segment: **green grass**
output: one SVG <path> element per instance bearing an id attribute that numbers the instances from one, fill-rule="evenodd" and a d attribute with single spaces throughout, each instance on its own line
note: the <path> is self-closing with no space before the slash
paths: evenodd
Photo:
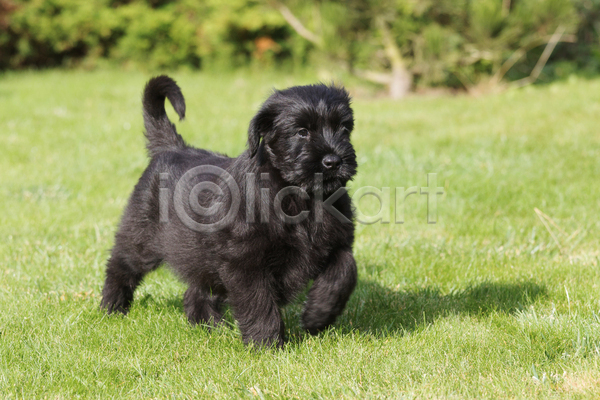
<path id="1" fill-rule="evenodd" d="M 600 134 L 600 80 L 573 80 L 486 97 L 416 97 L 400 102 L 356 97 L 356 129 L 353 135 L 360 171 L 352 186 L 399 187 L 426 186 L 426 174 L 434 171 L 445 192 L 438 203 L 439 223 L 426 224 L 426 196 L 412 195 L 405 202 L 405 224 L 358 225 L 355 249 L 360 278 L 355 294 L 333 328 L 314 338 L 304 334 L 298 326 L 301 304 L 289 305 L 284 314 L 289 342 L 283 351 L 255 352 L 244 347 L 230 314 L 229 325 L 212 332 L 188 325 L 182 309 L 183 287 L 166 268 L 149 275 L 138 291 L 128 317 L 108 317 L 98 309 L 105 262 L 126 199 L 147 163 L 143 141 L 140 94 L 148 75 L 123 72 L 66 72 L 8 73 L 0 77 L 0 398 L 106 398 L 224 398 L 252 396 L 274 398 L 597 398 L 600 394 Z M 221 75 L 175 73 L 188 102 L 188 118 L 177 127 L 189 143 L 235 155 L 243 150 L 248 122 L 271 88 L 316 81 L 316 77 L 242 73 Z M 376 210 L 371 196 L 359 203 L 364 210 Z M 547 215 L 544 226 L 534 207 Z"/>

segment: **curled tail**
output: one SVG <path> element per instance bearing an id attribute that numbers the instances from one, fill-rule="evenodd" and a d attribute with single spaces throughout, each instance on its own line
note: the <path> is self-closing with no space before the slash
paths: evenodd
<path id="1" fill-rule="evenodd" d="M 177 132 L 174 124 L 170 122 L 166 113 L 164 103 L 167 97 L 181 120 L 185 117 L 185 101 L 180 89 L 174 80 L 167 76 L 162 75 L 153 78 L 146 84 L 143 97 L 143 108 L 145 131 L 145 135 L 147 139 L 147 149 L 151 157 L 156 155 L 161 152 L 185 148 L 186 145 L 183 139 Z"/>

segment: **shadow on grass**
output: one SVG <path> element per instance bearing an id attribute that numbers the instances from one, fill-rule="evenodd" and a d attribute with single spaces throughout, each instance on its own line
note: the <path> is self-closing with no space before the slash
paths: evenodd
<path id="1" fill-rule="evenodd" d="M 440 318 L 455 315 L 465 315 L 482 316 L 494 312 L 511 314 L 528 306 L 546 293 L 546 288 L 535 283 L 526 281 L 515 283 L 494 283 L 488 282 L 453 291 L 447 294 L 442 294 L 438 288 L 426 288 L 415 290 L 394 290 L 370 281 L 361 281 L 358 285 L 347 307 L 342 323 L 346 322 L 358 331 L 380 335 L 400 331 L 411 331 L 434 322 Z"/>
<path id="2" fill-rule="evenodd" d="M 438 288 L 428 287 L 415 290 L 396 290 L 371 281 L 359 281 L 343 315 L 338 319 L 334 329 L 344 332 L 356 331 L 376 336 L 396 335 L 405 331 L 411 331 L 430 324 L 441 318 L 458 315 L 484 316 L 494 312 L 512 314 L 527 307 L 546 294 L 546 288 L 534 282 L 526 281 L 511 283 L 487 282 L 452 291 L 445 294 Z M 156 296 L 146 293 L 134 301 L 134 306 L 146 309 L 155 309 L 164 312 L 184 313 L 182 296 Z M 304 292 L 298 300 L 284 309 L 283 316 L 289 341 L 299 343 L 305 339 L 306 333 L 300 328 L 300 320 L 305 296 Z M 236 325 L 229 309 L 224 317 L 230 326 Z"/>
<path id="3" fill-rule="evenodd" d="M 138 307 L 146 309 L 155 308 L 158 310 L 174 310 L 177 312 L 184 313 L 183 301 L 183 297 L 179 296 L 153 295 L 149 293 L 144 293 L 140 298 L 135 300 L 133 304 Z"/>

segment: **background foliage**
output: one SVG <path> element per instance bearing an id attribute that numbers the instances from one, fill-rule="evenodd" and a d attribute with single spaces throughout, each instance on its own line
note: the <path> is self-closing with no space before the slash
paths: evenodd
<path id="1" fill-rule="evenodd" d="M 396 64 L 406 72 L 408 79 L 418 86 L 472 87 L 490 79 L 519 79 L 529 74 L 552 34 L 559 28 L 565 31 L 544 72 L 545 78 L 562 77 L 581 70 L 593 73 L 600 71 L 600 0 L 315 0 L 311 1 L 289 0 L 285 2 L 248 0 L 87 0 L 0 0 L 0 68 L 67 66 L 93 67 L 105 62 L 142 66 L 148 69 L 169 69 L 185 67 L 193 69 L 229 69 L 253 64 L 278 67 L 332 65 L 385 84 L 385 76 L 375 74 L 393 71 L 395 57 L 388 50 L 397 50 Z M 286 10 L 310 36 L 303 35 L 281 10 Z"/>

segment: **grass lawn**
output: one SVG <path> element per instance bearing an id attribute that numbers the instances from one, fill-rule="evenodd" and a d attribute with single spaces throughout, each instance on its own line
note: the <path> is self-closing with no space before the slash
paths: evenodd
<path id="1" fill-rule="evenodd" d="M 137 292 L 130 315 L 107 317 L 99 308 L 105 263 L 126 199 L 147 163 L 142 132 L 141 92 L 148 75 L 125 72 L 48 72 L 0 74 L 0 397 L 5 398 L 156 398 L 226 398 L 237 397 L 284 398 L 596 398 L 600 397 L 600 145 L 600 80 L 585 81 L 577 79 L 480 98 L 416 97 L 400 102 L 358 96 L 354 101 L 356 128 L 352 138 L 358 154 L 359 174 L 350 186 L 398 187 L 427 186 L 427 173 L 434 173 L 445 192 L 438 201 L 438 223 L 427 224 L 427 197 L 415 194 L 405 200 L 405 224 L 358 225 L 355 249 L 360 281 L 346 309 L 333 328 L 314 338 L 301 332 L 298 324 L 302 299 L 286 308 L 284 315 L 289 341 L 283 351 L 254 352 L 244 347 L 232 317 L 228 315 L 229 326 L 212 331 L 189 325 L 183 312 L 182 297 L 185 288 L 165 267 L 148 276 Z M 187 119 L 177 127 L 189 143 L 235 155 L 243 150 L 248 122 L 271 88 L 314 82 L 316 77 L 242 73 L 222 75 L 173 73 L 187 98 Z M 376 199 L 367 195 L 358 205 L 367 214 L 378 210 Z"/>

